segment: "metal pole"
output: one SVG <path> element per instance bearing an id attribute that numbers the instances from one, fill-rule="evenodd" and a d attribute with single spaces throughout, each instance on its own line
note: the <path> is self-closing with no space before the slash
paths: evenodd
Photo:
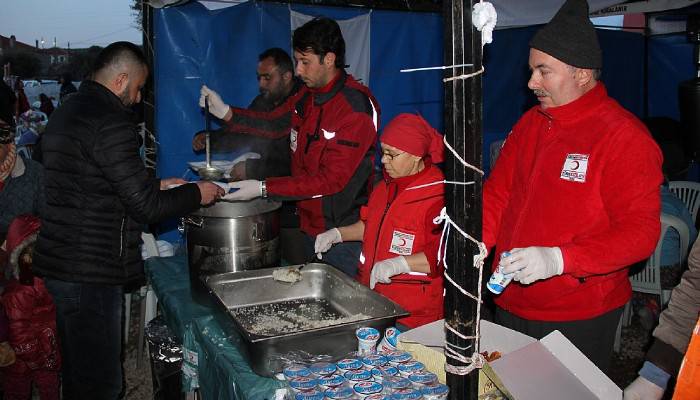
<path id="1" fill-rule="evenodd" d="M 468 79 L 445 82 L 445 133 L 448 143 L 464 160 L 480 168 L 482 163 L 482 110 L 481 93 L 482 87 L 481 74 Z M 473 67 L 460 67 L 446 70 L 445 77 L 454 76 L 477 71 L 482 67 L 481 46 L 481 34 L 471 25 L 471 13 L 474 1 L 452 1 L 443 2 L 445 65 L 473 64 Z M 465 167 L 448 151 L 446 155 L 445 171 L 447 180 L 461 182 L 475 181 L 475 185 L 446 185 L 446 198 L 447 213 L 454 222 L 472 236 L 480 240 L 482 223 L 481 200 L 482 184 L 480 175 Z M 473 266 L 473 256 L 480 252 L 475 244 L 453 231 L 447 243 L 447 262 L 449 274 L 457 284 L 472 294 L 476 294 L 479 286 L 478 271 Z M 445 321 L 464 336 L 475 336 L 477 303 L 465 296 L 448 282 L 445 282 Z M 447 374 L 447 383 L 450 388 L 450 400 L 478 399 L 478 369 L 466 375 Z M 448 342 L 463 349 L 459 353 L 468 359 L 475 350 L 475 339 L 464 340 L 448 330 L 445 335 Z M 448 362 L 456 366 L 465 365 L 448 357 Z"/>
<path id="2" fill-rule="evenodd" d="M 143 90 L 144 120 L 147 134 L 144 137 L 144 145 L 147 150 L 145 155 L 147 160 L 146 165 L 151 168 L 154 176 L 157 162 L 156 145 L 154 138 L 156 134 L 155 129 L 155 90 L 154 85 L 155 79 L 154 38 L 155 40 L 153 21 L 153 8 L 147 5 L 146 2 L 141 2 L 143 41 L 144 52 L 151 68 L 151 79 L 148 80 Z M 147 135 L 150 131 L 154 136 Z"/>

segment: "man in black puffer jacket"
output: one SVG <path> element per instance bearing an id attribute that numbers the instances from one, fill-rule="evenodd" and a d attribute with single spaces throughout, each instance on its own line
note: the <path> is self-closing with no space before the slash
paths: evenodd
<path id="1" fill-rule="evenodd" d="M 42 226 L 34 253 L 34 271 L 45 278 L 45 283 L 56 304 L 59 336 L 64 363 L 62 371 L 64 399 L 117 399 L 122 391 L 121 350 L 123 286 L 143 278 L 143 266 L 139 249 L 141 232 L 144 225 L 168 218 L 187 214 L 223 195 L 223 190 L 211 182 L 186 183 L 179 178 L 152 179 L 139 156 L 137 132 L 129 106 L 141 101 L 140 91 L 149 75 L 146 60 L 138 47 L 129 42 L 116 42 L 107 47 L 98 55 L 92 73 L 93 80 L 84 81 L 79 90 L 55 111 L 43 135 L 41 152 L 45 169 L 46 205 L 42 213 Z M 168 186 L 177 183 L 184 185 L 168 190 Z"/>

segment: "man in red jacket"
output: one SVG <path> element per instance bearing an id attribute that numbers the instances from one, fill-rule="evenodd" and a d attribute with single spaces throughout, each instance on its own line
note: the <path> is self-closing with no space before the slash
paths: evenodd
<path id="1" fill-rule="evenodd" d="M 313 255 L 315 236 L 329 229 L 353 224 L 359 220 L 361 207 L 366 203 L 370 192 L 379 109 L 377 102 L 368 89 L 345 72 L 345 43 L 337 22 L 327 18 L 316 18 L 293 31 L 294 57 L 296 61 L 296 74 L 305 84 L 298 93 L 271 112 L 260 112 L 230 107 L 224 103 L 219 95 L 205 86 L 201 89 L 200 106 L 204 106 L 204 99 L 208 97 L 210 114 L 223 120 L 227 130 L 273 138 L 290 135 L 291 161 L 291 177 L 271 177 L 264 180 L 245 180 L 229 185 L 239 190 L 224 197 L 230 200 L 246 200 L 257 197 L 268 197 L 284 201 L 296 201 L 302 230 L 305 234 L 305 249 L 309 258 Z M 356 273 L 361 244 L 354 242 L 337 245 L 322 257 L 325 261 L 353 277 Z"/>
<path id="2" fill-rule="evenodd" d="M 595 30 L 588 17 L 588 6 L 585 0 L 568 0 L 550 22 L 531 39 L 529 63 L 532 74 L 528 84 L 541 104 L 526 112 L 513 128 L 484 187 L 483 239 L 488 249 L 496 247 L 494 268 L 500 264 L 504 273 L 514 273 L 514 280 L 496 299 L 496 321 L 500 324 L 538 338 L 558 329 L 604 372 L 609 368 L 616 329 L 624 306 L 631 296 L 628 266 L 649 256 L 656 245 L 660 229 L 661 153 L 642 123 L 608 96 L 604 85 L 598 81 L 602 58 Z M 500 258 L 504 251 L 510 252 L 510 257 Z"/>

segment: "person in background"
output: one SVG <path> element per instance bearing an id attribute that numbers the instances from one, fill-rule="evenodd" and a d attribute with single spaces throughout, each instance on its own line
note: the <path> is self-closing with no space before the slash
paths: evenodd
<path id="1" fill-rule="evenodd" d="M 290 165 L 289 136 L 285 135 L 277 138 L 271 138 L 256 136 L 245 131 L 231 133 L 223 129 L 210 135 L 211 152 L 232 152 L 245 149 L 260 155 L 259 159 L 250 158 L 235 164 L 230 172 L 231 179 L 238 181 L 249 179 L 262 180 L 271 177 L 282 177 L 291 175 Z M 269 48 L 258 56 L 257 77 L 260 94 L 248 106 L 249 111 L 268 112 L 281 105 L 291 96 L 295 95 L 304 84 L 294 76 L 294 67 L 290 56 L 281 48 Z M 284 202 L 280 214 L 280 240 L 282 259 L 291 264 L 300 264 L 307 261 L 304 251 L 304 237 L 299 228 L 299 217 L 296 213 L 295 202 Z M 196 152 L 205 148 L 205 136 L 203 131 L 194 136 L 193 148 Z"/>
<path id="2" fill-rule="evenodd" d="M 14 219 L 10 226 L 6 243 L 12 277 L 2 292 L 2 304 L 9 321 L 9 342 L 16 355 L 15 363 L 2 369 L 3 378 L 2 385 L 5 400 L 25 400 L 31 398 L 32 384 L 36 385 L 42 400 L 60 399 L 59 373 L 61 364 L 56 324 L 56 308 L 42 280 L 32 274 L 32 261 L 33 247 L 40 225 L 39 219 L 34 216 L 22 215 Z"/>
<path id="3" fill-rule="evenodd" d="M 4 121 L 4 123 L 13 127 L 15 126 L 15 122 L 14 118 L 15 112 L 15 104 L 17 100 L 16 96 L 14 92 L 11 87 L 6 84 L 4 80 L 0 79 L 0 120 Z"/>
<path id="4" fill-rule="evenodd" d="M 624 390 L 624 400 L 659 400 L 663 398 L 670 378 L 677 375 L 681 366 L 700 313 L 700 240 L 696 240 L 693 245 L 688 259 L 688 269 L 683 273 L 680 283 L 673 289 L 668 306 L 660 315 L 659 323 L 653 332 L 653 341 L 651 346 L 647 351 L 644 364 L 639 372 L 639 376 Z M 700 372 L 698 356 L 696 349 L 695 360 L 686 360 L 688 376 L 682 379 L 679 375 L 677 386 L 694 381 L 696 385 L 700 378 Z M 674 399 L 689 399 L 694 397 L 673 396 Z"/>
<path id="5" fill-rule="evenodd" d="M 45 201 L 44 192 L 44 172 L 42 166 L 37 162 L 19 155 L 14 140 L 16 131 L 4 121 L 0 119 L 0 243 L 4 240 L 11 222 L 19 215 L 26 214 L 39 215 Z"/>
<path id="6" fill-rule="evenodd" d="M 657 245 L 660 229 L 661 152 L 643 124 L 608 95 L 605 86 L 598 79 L 602 65 L 602 55 L 586 0 L 567 0 L 550 22 L 538 31 L 531 40 L 529 62 L 531 75 L 528 86 L 535 94 L 540 104 L 526 112 L 509 134 L 483 190 L 483 240 L 488 250 L 494 252 L 494 269 L 499 267 L 507 274 L 514 274 L 512 283 L 493 300 L 496 304 L 495 322 L 538 339 L 558 329 L 601 370 L 607 372 L 611 362 L 614 340 L 624 306 L 632 296 L 628 274 L 629 265 L 648 257 Z"/>
<path id="7" fill-rule="evenodd" d="M 40 152 L 46 173 L 45 187 L 47 202 L 41 214 L 41 227 L 34 253 L 34 272 L 42 277 L 57 307 L 57 324 L 63 359 L 62 378 L 64 399 L 117 399 L 122 391 L 122 318 L 124 286 L 141 285 L 144 279 L 143 264 L 140 251 L 141 235 L 145 225 L 188 214 L 222 196 L 224 190 L 211 182 L 187 183 L 178 178 L 160 179 L 151 177 L 139 154 L 139 138 L 130 106 L 141 101 L 141 90 L 148 76 L 147 62 L 139 47 L 129 42 L 114 42 L 98 53 L 92 72 L 92 80 L 83 81 L 78 92 L 66 99 L 54 112 L 42 136 Z M 180 186 L 169 189 L 174 183 Z"/>
<path id="8" fill-rule="evenodd" d="M 62 104 L 67 98 L 67 96 L 77 92 L 76 86 L 72 83 L 72 77 L 70 73 L 66 72 L 59 77 L 59 82 L 61 85 L 59 93 L 59 100 Z"/>
<path id="9" fill-rule="evenodd" d="M 400 114 L 387 125 L 381 137 L 382 161 L 384 168 L 384 178 L 372 191 L 367 206 L 362 208 L 360 221 L 348 226 L 331 229 L 318 235 L 315 242 L 315 252 L 324 253 L 339 242 L 362 241 L 362 251 L 358 268 L 357 280 L 401 305 L 411 315 L 396 321 L 405 328 L 413 328 L 443 318 L 443 288 L 442 267 L 437 261 L 441 227 L 432 221 L 444 206 L 444 174 L 435 164 L 444 159 L 444 147 L 441 135 L 420 116 L 411 114 Z"/>
<path id="10" fill-rule="evenodd" d="M 39 110 L 44 113 L 49 118 L 51 114 L 54 110 L 53 102 L 51 100 L 45 93 L 40 93 L 39 97 L 40 101 L 40 105 Z"/>
<path id="11" fill-rule="evenodd" d="M 24 90 L 23 82 L 19 78 L 15 82 L 15 95 L 17 100 L 15 104 L 15 109 L 14 113 L 15 121 L 19 121 L 21 115 L 26 112 L 30 110 L 31 108 Z"/>
<path id="12" fill-rule="evenodd" d="M 320 16 L 294 30 L 292 43 L 296 62 L 296 75 L 306 84 L 297 94 L 269 113 L 263 113 L 231 107 L 225 104 L 219 95 L 204 85 L 200 93 L 200 107 L 208 97 L 211 114 L 222 120 L 229 131 L 249 131 L 264 137 L 289 137 L 291 152 L 291 176 L 267 178 L 263 180 L 249 179 L 229 184 L 238 191 L 225 195 L 228 200 L 247 200 L 259 197 L 269 197 L 276 200 L 296 201 L 302 231 L 305 235 L 305 250 L 307 259 L 313 258 L 315 236 L 331 228 L 351 225 L 359 220 L 360 209 L 367 201 L 372 181 L 374 150 L 379 114 L 378 104 L 369 90 L 345 72 L 345 43 L 337 21 Z M 353 278 L 356 274 L 361 245 L 355 242 L 337 244 L 324 255 L 324 260 Z"/>

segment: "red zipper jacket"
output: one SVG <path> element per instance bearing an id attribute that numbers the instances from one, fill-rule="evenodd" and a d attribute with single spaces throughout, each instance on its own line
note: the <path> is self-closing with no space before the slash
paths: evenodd
<path id="1" fill-rule="evenodd" d="M 498 306 L 522 318 L 531 320 L 562 321 L 590 319 L 622 306 L 630 299 L 631 291 L 628 275 L 628 266 L 649 256 L 655 248 L 660 232 L 660 194 L 662 154 L 643 124 L 607 95 L 604 85 L 599 82 L 592 90 L 570 104 L 544 110 L 539 107 L 532 108 L 519 120 L 506 140 L 496 164 L 483 189 L 483 239 L 488 249 L 497 246 L 493 268 L 498 264 L 500 252 L 517 247 L 540 246 L 557 246 L 561 248 L 564 262 L 563 274 L 528 285 L 513 282 L 494 300 Z"/>
<path id="2" fill-rule="evenodd" d="M 357 280 L 368 287 L 373 265 L 377 262 L 402 255 L 409 255 L 424 252 L 431 267 L 431 272 L 426 276 L 403 274 L 392 277 L 391 284 L 377 283 L 374 290 L 394 301 L 412 314 L 408 317 L 402 318 L 397 322 L 412 328 L 443 318 L 443 288 L 442 265 L 437 265 L 437 255 L 442 226 L 434 224 L 433 220 L 444 206 L 444 188 L 442 184 L 407 190 L 407 188 L 444 180 L 444 176 L 440 169 L 428 164 L 425 169 L 418 174 L 379 183 L 372 193 L 367 206 L 362 208 L 362 218 L 365 224 L 362 250 L 358 271 Z"/>
<path id="3" fill-rule="evenodd" d="M 267 192 L 269 196 L 278 200 L 298 200 L 297 205 L 300 220 L 301 230 L 310 235 L 316 235 L 331 228 L 349 225 L 359 220 L 359 210 L 367 201 L 370 190 L 379 115 L 379 106 L 367 87 L 360 84 L 351 76 L 342 71 L 322 89 L 310 89 L 305 86 L 296 94 L 279 107 L 268 113 L 232 108 L 234 116 L 226 125 L 227 131 L 245 131 L 255 135 L 273 138 L 290 135 L 292 177 L 274 177 L 266 179 Z"/>
<path id="4" fill-rule="evenodd" d="M 2 302 L 9 321 L 9 342 L 16 354 L 16 362 L 3 370 L 17 374 L 29 373 L 30 370 L 60 371 L 61 361 L 56 326 L 56 308 L 48 291 L 45 287 L 42 279 L 35 277 L 33 286 L 21 285 L 16 279 L 12 279 L 8 282 L 2 295 Z"/>

